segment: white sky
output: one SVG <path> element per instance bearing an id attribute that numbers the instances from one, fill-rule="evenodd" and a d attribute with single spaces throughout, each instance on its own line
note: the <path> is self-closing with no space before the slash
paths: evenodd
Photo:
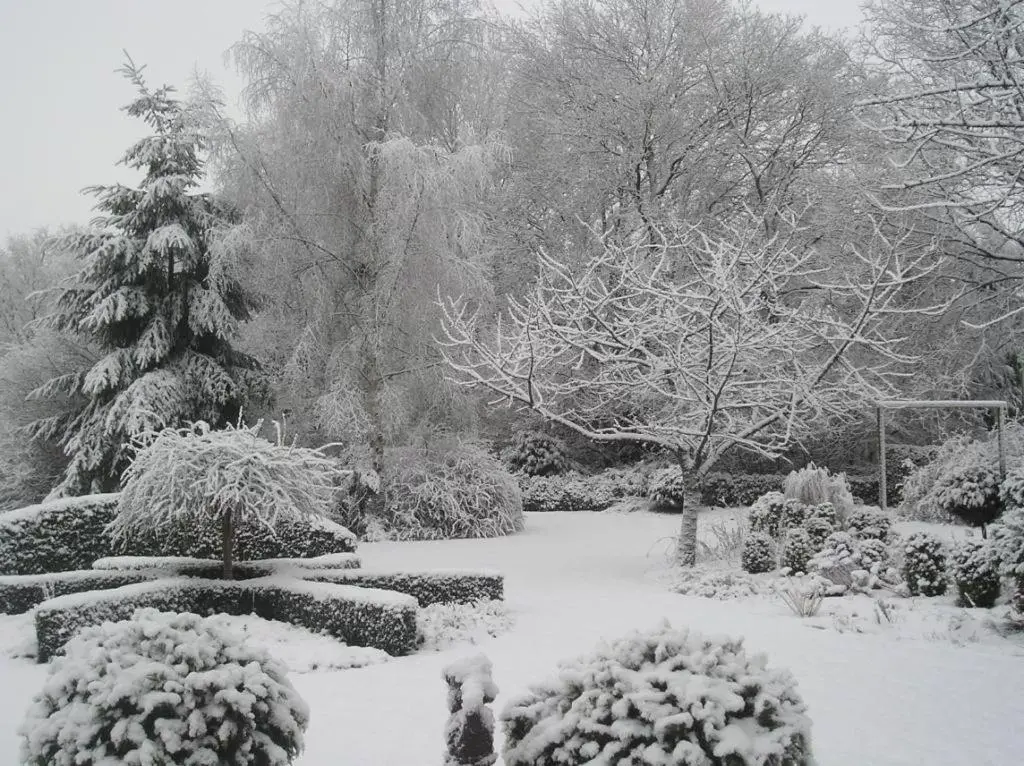
<path id="1" fill-rule="evenodd" d="M 184 91 L 195 67 L 212 74 L 234 103 L 242 82 L 224 63 L 224 52 L 248 29 L 261 29 L 264 16 L 278 4 L 264 0 L 0 0 L 0 240 L 45 226 L 89 221 L 93 199 L 81 194 L 82 187 L 119 181 L 132 182 L 136 179 L 115 164 L 130 143 L 142 135 L 142 124 L 119 111 L 135 95 L 130 84 L 114 71 L 124 62 L 122 50 L 127 50 L 138 64 L 145 64 L 150 85 L 171 84 Z M 834 29 L 856 25 L 860 17 L 859 0 L 755 0 L 764 10 L 804 14 L 810 23 Z M 530 6 L 530 0 L 496 0 L 498 7 Z"/>

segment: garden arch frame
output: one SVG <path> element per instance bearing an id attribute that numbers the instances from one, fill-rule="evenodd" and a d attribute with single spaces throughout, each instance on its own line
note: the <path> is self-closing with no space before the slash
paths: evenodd
<path id="1" fill-rule="evenodd" d="M 996 410 L 998 442 L 999 466 L 1001 476 L 1005 477 L 1006 469 L 1004 435 L 1004 425 L 1007 401 L 999 400 L 879 400 L 876 403 L 877 429 L 879 456 L 879 505 L 883 511 L 887 509 L 886 500 L 887 487 L 886 482 L 885 425 L 885 410 L 921 408 L 966 408 Z"/>

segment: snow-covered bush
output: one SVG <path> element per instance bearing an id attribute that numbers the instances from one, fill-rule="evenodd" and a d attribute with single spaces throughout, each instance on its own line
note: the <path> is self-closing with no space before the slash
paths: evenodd
<path id="1" fill-rule="evenodd" d="M 549 434 L 530 430 L 518 432 L 510 446 L 501 455 L 512 469 L 531 476 L 544 476 L 566 472 L 569 467 L 565 446 L 561 440 Z"/>
<path id="2" fill-rule="evenodd" d="M 808 569 L 808 564 L 816 550 L 810 536 L 806 530 L 797 528 L 789 531 L 782 545 L 780 561 L 781 566 L 789 569 L 791 573 L 806 573 Z"/>
<path id="3" fill-rule="evenodd" d="M 1000 573 L 1014 581 L 1016 590 L 1013 599 L 1015 610 L 1024 616 L 1024 509 L 1017 508 L 1004 513 L 997 523 L 992 526 L 991 537 L 995 556 L 999 564 Z"/>
<path id="4" fill-rule="evenodd" d="M 947 559 L 943 544 L 939 539 L 926 533 L 916 533 L 909 536 L 904 544 L 904 560 L 902 568 L 902 574 L 911 595 L 937 596 L 945 594 L 947 587 L 947 574 L 946 569 Z"/>
<path id="5" fill-rule="evenodd" d="M 1008 470 L 1000 485 L 1000 501 L 1006 510 L 1024 508 L 1024 468 L 1015 467 Z"/>
<path id="6" fill-rule="evenodd" d="M 957 544 L 951 552 L 952 576 L 959 593 L 958 605 L 968 607 L 991 608 L 999 597 L 1001 590 L 999 567 L 995 557 L 994 547 L 988 542 L 975 539 L 965 539 Z"/>
<path id="7" fill-rule="evenodd" d="M 678 468 L 670 467 L 657 472 L 651 477 L 649 488 L 649 496 L 655 510 L 677 511 L 682 509 L 688 488 L 686 478 Z"/>
<path id="8" fill-rule="evenodd" d="M 895 585 L 899 580 L 899 574 L 893 566 L 886 545 L 877 539 L 859 540 L 848 532 L 838 531 L 829 535 L 824 544 L 811 558 L 808 564 L 809 571 L 830 581 L 841 592 L 849 589 L 862 590 Z"/>
<path id="9" fill-rule="evenodd" d="M 22 726 L 21 763 L 27 766 L 73 766 L 79 764 L 204 764 L 286 766 L 302 751 L 304 733 L 309 721 L 309 709 L 288 680 L 286 668 L 260 648 L 249 645 L 219 624 L 192 614 L 168 614 L 142 608 L 130 620 L 86 628 L 67 644 L 65 657 L 54 662 L 42 692 L 36 696 Z"/>
<path id="10" fill-rule="evenodd" d="M 531 512 L 576 511 L 600 511 L 605 510 L 624 498 L 630 496 L 639 497 L 646 494 L 646 483 L 640 473 L 611 469 L 591 476 L 585 476 L 575 472 L 549 476 L 520 476 L 519 482 L 522 492 L 523 511 Z"/>
<path id="11" fill-rule="evenodd" d="M 258 436 L 262 425 L 214 430 L 201 421 L 186 428 L 144 431 L 136 442 L 136 457 L 124 475 L 117 516 L 109 527 L 115 541 L 128 539 L 141 531 L 148 535 L 185 524 L 220 529 L 225 578 L 232 577 L 236 528 L 242 519 L 256 520 L 270 530 L 282 519 L 302 519 L 327 513 L 341 484 L 351 478 L 353 472 L 342 469 L 338 461 L 316 450 L 276 444 Z"/>
<path id="12" fill-rule="evenodd" d="M 493 751 L 494 716 L 488 704 L 494 701 L 499 691 L 492 678 L 492 664 L 485 655 L 479 654 L 448 664 L 441 673 L 448 686 L 447 704 L 450 715 L 445 727 L 445 739 L 447 750 L 443 766 L 490 766 L 497 761 L 497 756 Z"/>
<path id="13" fill-rule="evenodd" d="M 417 615 L 417 641 L 421 651 L 442 651 L 461 643 L 475 644 L 507 632 L 514 625 L 514 619 L 508 612 L 503 600 L 490 599 L 464 603 L 435 603 L 421 607 Z"/>
<path id="14" fill-rule="evenodd" d="M 516 480 L 497 459 L 478 447 L 467 444 L 460 444 L 432 451 L 408 446 L 386 451 L 385 502 L 381 522 L 383 535 L 390 539 L 442 539 L 492 537 L 511 534 L 524 528 L 521 491 Z"/>
<path id="15" fill-rule="evenodd" d="M 618 764 L 674 764 L 678 766 L 706 766 L 717 763 L 739 766 L 812 766 L 810 721 L 789 671 L 767 668 L 763 655 L 748 656 L 740 640 L 707 637 L 663 623 L 659 628 L 600 645 L 594 653 L 562 664 L 557 678 L 530 687 L 530 692 L 508 703 L 500 715 L 506 739 L 503 754 L 505 766 L 572 766 L 595 763 Z"/>
<path id="16" fill-rule="evenodd" d="M 820 520 L 824 522 L 834 529 L 839 524 L 839 517 L 835 507 L 832 503 L 827 501 L 818 504 L 807 506 L 803 525 L 805 529 L 812 520 Z"/>
<path id="17" fill-rule="evenodd" d="M 776 568 L 776 560 L 775 543 L 768 535 L 758 532 L 752 532 L 745 538 L 741 554 L 741 565 L 744 571 L 753 574 L 769 572 Z"/>
<path id="18" fill-rule="evenodd" d="M 786 498 L 781 492 L 768 492 L 761 496 L 751 505 L 748 517 L 748 521 L 752 532 L 763 534 L 776 539 L 780 536 L 782 528 L 782 517 L 786 510 Z"/>
<path id="19" fill-rule="evenodd" d="M 853 511 L 854 501 L 845 474 L 833 474 L 826 468 L 819 468 L 810 462 L 806 467 L 792 472 L 786 477 L 783 486 L 783 494 L 788 498 L 797 500 L 805 505 L 812 506 L 827 502 L 832 504 L 840 520 L 844 520 Z"/>
<path id="20" fill-rule="evenodd" d="M 699 565 L 694 567 L 678 568 L 674 571 L 675 578 L 670 587 L 672 591 L 680 594 L 720 600 L 731 600 L 760 595 L 765 592 L 766 586 L 763 580 L 752 576 L 748 573 L 731 569 L 708 569 Z"/>
<path id="21" fill-rule="evenodd" d="M 732 507 L 746 507 L 751 505 L 761 496 L 768 492 L 777 491 L 781 485 L 782 477 L 776 474 L 751 474 L 727 472 L 712 472 L 705 475 L 701 483 L 701 497 L 702 503 L 709 506 Z"/>
<path id="22" fill-rule="evenodd" d="M 1000 498 L 1000 486 L 1001 478 L 998 465 L 986 464 L 968 466 L 958 471 L 947 472 L 940 476 L 933 490 L 937 507 L 944 513 L 959 519 L 971 526 L 982 527 L 994 521 L 1002 511 L 1002 502 Z"/>
<path id="23" fill-rule="evenodd" d="M 824 518 L 815 516 L 810 518 L 804 523 L 803 530 L 807 533 L 810 538 L 815 551 L 820 550 L 829 536 L 836 531 L 835 526 Z"/>
<path id="24" fill-rule="evenodd" d="M 860 508 L 849 515 L 847 522 L 848 527 L 852 534 L 861 540 L 874 539 L 884 542 L 888 541 L 892 526 L 892 519 L 885 513 L 864 508 Z"/>

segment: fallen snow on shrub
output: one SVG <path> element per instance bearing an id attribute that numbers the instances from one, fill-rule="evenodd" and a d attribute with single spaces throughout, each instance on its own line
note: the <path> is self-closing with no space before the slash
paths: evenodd
<path id="1" fill-rule="evenodd" d="M 745 572 L 741 570 L 716 568 L 706 568 L 699 566 L 677 569 L 669 586 L 671 590 L 681 594 L 721 600 L 730 600 L 753 597 L 766 593 L 768 589 L 768 580 Z"/>
<path id="2" fill-rule="evenodd" d="M 417 616 L 417 628 L 421 651 L 440 651 L 461 643 L 476 644 L 509 631 L 516 621 L 507 611 L 503 600 L 481 600 L 470 603 L 438 603 L 420 609 Z"/>
<path id="3" fill-rule="evenodd" d="M 301 752 L 310 710 L 288 680 L 286 668 L 263 649 L 246 643 L 223 623 L 186 613 L 176 615 L 142 608 L 129 620 L 86 628 L 67 644 L 65 657 L 55 661 L 42 691 L 36 696 L 22 726 L 22 763 L 28 766 L 72 766 L 76 764 L 199 764 L 286 766 Z"/>

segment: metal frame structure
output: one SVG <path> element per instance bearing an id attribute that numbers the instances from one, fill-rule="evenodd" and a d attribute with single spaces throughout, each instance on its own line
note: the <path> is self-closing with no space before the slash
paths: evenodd
<path id="1" fill-rule="evenodd" d="M 941 408 L 970 408 L 995 410 L 997 419 L 999 466 L 1001 476 L 1005 477 L 1006 470 L 1004 432 L 1004 426 L 1007 403 L 1001 400 L 911 400 L 907 401 L 897 400 L 880 400 L 875 403 L 878 429 L 879 467 L 879 504 L 882 510 L 886 510 L 886 496 L 887 490 L 886 477 L 885 430 L 884 411 L 888 409 Z"/>

